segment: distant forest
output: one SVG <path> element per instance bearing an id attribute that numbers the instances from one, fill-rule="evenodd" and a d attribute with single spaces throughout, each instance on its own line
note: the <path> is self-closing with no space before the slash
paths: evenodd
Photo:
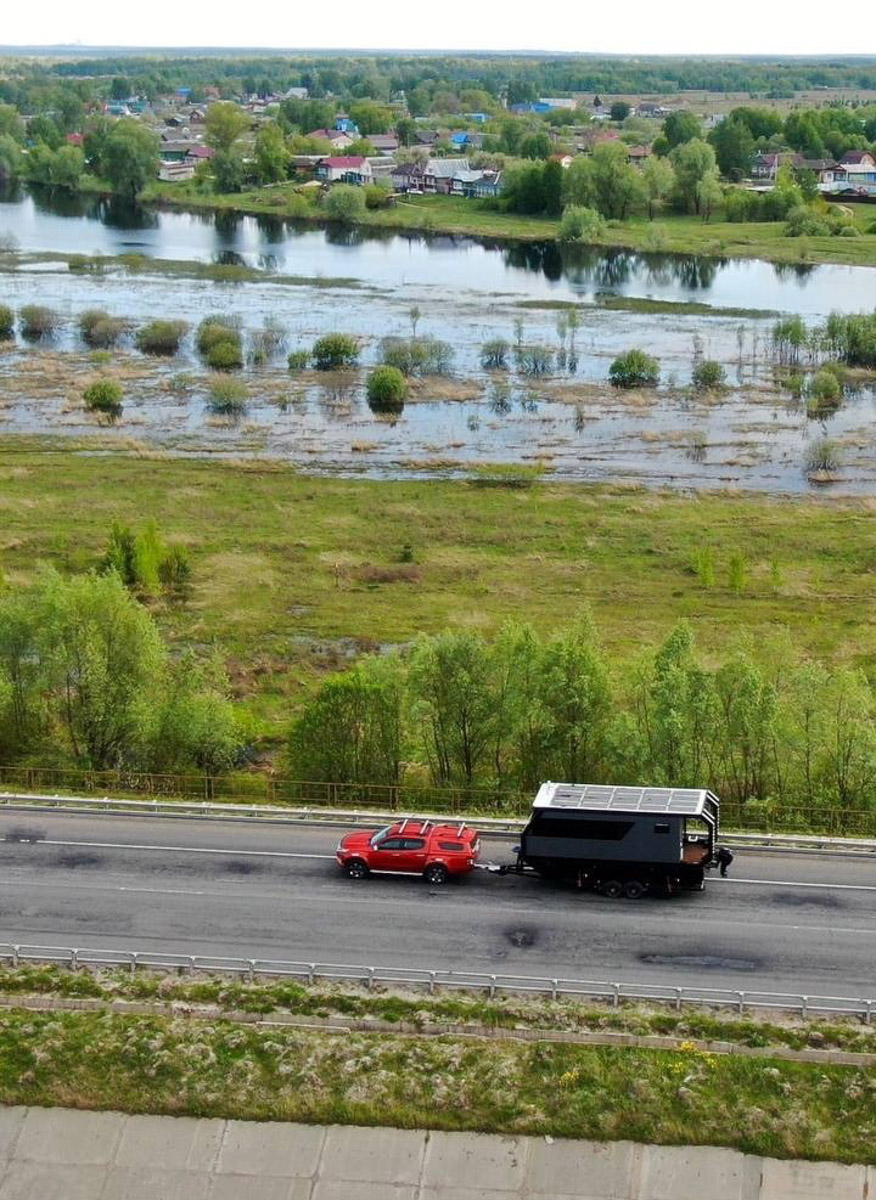
<path id="1" fill-rule="evenodd" d="M 817 60 L 805 58 L 621 58 L 506 55 L 329 54 L 283 55 L 244 51 L 239 53 L 155 51 L 149 55 L 118 51 L 88 58 L 16 59 L 10 50 L 0 88 L 0 101 L 21 106 L 29 91 L 62 79 L 93 80 L 121 77 L 130 82 L 131 92 L 149 97 L 179 87 L 217 87 L 223 95 L 270 93 L 294 87 L 307 87 L 312 97 L 332 95 L 388 101 L 393 96 L 427 90 L 479 88 L 494 98 L 506 93 L 516 101 L 570 93 L 647 94 L 664 95 L 690 90 L 745 93 L 767 99 L 789 98 L 801 91 L 824 88 L 876 89 L 876 56 Z"/>

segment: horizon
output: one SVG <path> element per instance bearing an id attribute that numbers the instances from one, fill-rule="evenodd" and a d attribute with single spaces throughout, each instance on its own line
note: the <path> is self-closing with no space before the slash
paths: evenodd
<path id="1" fill-rule="evenodd" d="M 562 50 L 553 48 L 465 46 L 434 46 L 339 45 L 335 46 L 302 45 L 230 44 L 197 42 L 159 43 L 78 41 L 0 43 L 0 56 L 53 54 L 124 54 L 148 56 L 168 53 L 235 57 L 249 54 L 291 57 L 313 55 L 325 56 L 456 57 L 565 58 L 605 59 L 639 61 L 686 60 L 801 62 L 876 62 L 876 52 L 828 51 L 814 52 L 794 51 L 712 51 L 676 50 L 654 51 L 618 50 Z"/>

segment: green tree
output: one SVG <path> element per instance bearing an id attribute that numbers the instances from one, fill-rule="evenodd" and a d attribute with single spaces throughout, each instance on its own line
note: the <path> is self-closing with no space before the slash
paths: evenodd
<path id="1" fill-rule="evenodd" d="M 390 110 L 370 100 L 361 100 L 350 106 L 349 115 L 362 135 L 386 133 L 391 127 L 393 116 Z"/>
<path id="2" fill-rule="evenodd" d="M 415 724 L 421 731 L 424 752 L 435 782 L 439 786 L 454 784 L 472 786 L 478 777 L 492 743 L 496 718 L 496 708 L 490 655 L 483 640 L 473 633 L 445 633 L 444 635 L 419 640 L 412 654 L 410 672 L 410 689 Z"/>
<path id="3" fill-rule="evenodd" d="M 548 216 L 556 217 L 562 213 L 563 205 L 562 199 L 563 191 L 563 182 L 564 169 L 559 161 L 553 160 L 545 163 L 542 172 L 542 186 L 544 198 L 544 210 Z"/>
<path id="4" fill-rule="evenodd" d="M 237 139 L 250 127 L 250 117 L 236 104 L 229 101 L 220 101 L 210 105 L 205 116 L 205 135 L 207 143 L 218 152 L 229 153 Z"/>
<path id="5" fill-rule="evenodd" d="M 609 114 L 612 121 L 619 123 L 623 122 L 630 115 L 631 109 L 630 105 L 623 101 L 616 101 L 611 105 Z"/>
<path id="6" fill-rule="evenodd" d="M 122 118 L 111 129 L 102 148 L 102 166 L 104 175 L 116 193 L 134 199 L 157 174 L 159 163 L 159 140 L 156 135 L 140 122 L 130 118 Z"/>
<path id="7" fill-rule="evenodd" d="M 351 784 L 358 783 L 396 785 L 402 780 L 404 735 L 403 718 L 404 689 L 399 663 L 393 658 L 367 658 L 346 674 L 334 676 L 324 682 L 293 722 L 287 744 L 287 767 L 295 778 Z"/>
<path id="8" fill-rule="evenodd" d="M 543 715 L 548 777 L 574 781 L 590 781 L 601 776 L 605 736 L 612 706 L 607 668 L 597 642 L 592 621 L 585 617 L 568 631 L 553 638 L 544 649 L 540 663 L 540 674 L 537 694 Z"/>
<path id="9" fill-rule="evenodd" d="M 22 172 L 24 168 L 24 159 L 18 142 L 11 136 L 3 133 L 0 137 L 0 181 L 5 181 L 17 178 Z"/>
<path id="10" fill-rule="evenodd" d="M 57 150 L 64 142 L 64 136 L 55 121 L 50 117 L 44 114 L 40 114 L 30 119 L 27 124 L 27 137 L 34 142 L 44 142 L 51 150 Z"/>
<path id="11" fill-rule="evenodd" d="M 366 206 L 364 193 L 362 188 L 355 185 L 338 183 L 332 186 L 325 199 L 323 205 L 326 214 L 329 219 L 349 224 L 353 224 L 361 220 L 364 215 Z"/>
<path id="12" fill-rule="evenodd" d="M 155 690 L 158 675 L 164 664 L 165 652 L 152 618 L 132 597 L 116 574 L 76 576 L 66 579 L 52 572 L 45 575 L 40 598 L 43 656 L 50 671 L 53 688 L 60 697 L 59 715 L 77 760 L 97 770 L 119 766 L 130 746 L 138 741 L 143 693 Z"/>
<path id="13" fill-rule="evenodd" d="M 701 187 L 706 180 L 717 179 L 717 170 L 714 150 L 709 144 L 699 139 L 693 139 L 677 146 L 669 156 L 676 176 L 675 197 L 680 208 L 689 212 L 701 213 L 701 199 L 703 195 Z"/>
<path id="14" fill-rule="evenodd" d="M 8 762 L 35 748 L 43 731 L 44 721 L 44 705 L 43 700 L 44 670 L 40 641 L 40 615 L 29 592 L 0 588 L 0 751 Z"/>
<path id="15" fill-rule="evenodd" d="M 24 143 L 26 135 L 25 126 L 15 106 L 10 104 L 0 104 L 0 137 L 10 137 L 20 145 Z"/>
<path id="16" fill-rule="evenodd" d="M 694 114 L 684 111 L 672 113 L 664 120 L 662 127 L 662 133 L 670 150 L 678 146 L 702 137 L 702 127 L 699 119 Z"/>
<path id="17" fill-rule="evenodd" d="M 245 168 L 243 160 L 240 154 L 233 150 L 218 150 L 211 161 L 211 167 L 216 191 L 222 194 L 232 194 L 242 191 L 245 175 Z"/>
<path id="18" fill-rule="evenodd" d="M 175 662 L 166 664 L 163 671 L 156 677 L 157 686 L 153 692 L 144 691 L 138 716 L 138 734 L 137 757 L 149 771 L 160 773 L 180 773 L 196 768 L 211 777 L 226 772 L 239 763 L 245 742 L 245 732 L 230 697 L 228 678 L 221 664 L 215 659 L 200 662 L 190 651 Z"/>
<path id="19" fill-rule="evenodd" d="M 289 157 L 283 132 L 279 125 L 272 121 L 261 126 L 255 140 L 254 151 L 256 171 L 259 182 L 263 184 L 282 181 L 287 177 Z"/>
<path id="20" fill-rule="evenodd" d="M 413 145 L 416 139 L 417 126 L 417 122 L 407 117 L 402 117 L 396 123 L 396 134 L 398 138 L 400 146 L 409 147 Z"/>
<path id="21" fill-rule="evenodd" d="M 718 167 L 726 179 L 737 181 L 751 174 L 755 147 L 755 140 L 747 124 L 740 120 L 729 117 L 719 123 L 708 135 L 708 141 L 714 149 Z"/>
<path id="22" fill-rule="evenodd" d="M 675 173 L 671 163 L 668 159 L 652 155 L 647 160 L 642 169 L 641 174 L 642 183 L 647 200 L 648 214 L 649 220 L 653 219 L 655 212 L 660 211 L 673 191 L 675 184 Z"/>
<path id="23" fill-rule="evenodd" d="M 627 162 L 626 147 L 613 141 L 596 145 L 591 158 L 591 184 L 597 207 L 602 216 L 624 220 L 643 199 L 643 187 L 639 172 Z"/>
<path id="24" fill-rule="evenodd" d="M 520 144 L 520 153 L 521 157 L 533 160 L 543 160 L 548 159 L 554 147 L 548 132 L 543 131 L 526 135 Z"/>

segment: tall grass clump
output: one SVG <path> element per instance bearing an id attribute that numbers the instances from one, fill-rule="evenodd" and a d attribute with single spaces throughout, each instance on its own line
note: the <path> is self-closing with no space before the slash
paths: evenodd
<path id="1" fill-rule="evenodd" d="M 503 370 L 508 368 L 509 344 L 505 339 L 497 338 L 488 341 L 482 345 L 480 352 L 480 362 L 483 369 L 488 370 Z"/>
<path id="2" fill-rule="evenodd" d="M 312 351 L 313 362 L 317 370 L 336 370 L 355 367 L 358 363 L 359 355 L 359 345 L 357 340 L 348 334 L 332 333 L 319 338 L 314 344 Z"/>
<path id="3" fill-rule="evenodd" d="M 639 349 L 631 349 L 614 360 L 609 370 L 609 378 L 613 387 L 627 389 L 656 386 L 659 381 L 660 369 L 658 360 Z"/>
<path id="4" fill-rule="evenodd" d="M 268 318 L 261 329 L 255 330 L 251 333 L 249 342 L 248 361 L 255 366 L 263 366 L 284 349 L 286 344 L 286 332 L 282 325 L 272 318 Z"/>
<path id="5" fill-rule="evenodd" d="M 220 374 L 210 381 L 209 390 L 208 407 L 213 413 L 232 416 L 239 415 L 246 410 L 248 391 L 244 382 L 238 379 L 229 378 Z"/>
<path id="6" fill-rule="evenodd" d="M 447 374 L 452 370 L 453 356 L 452 347 L 446 342 L 430 337 L 408 339 L 393 337 L 387 337 L 382 340 L 379 351 L 381 364 L 394 367 L 409 377 Z"/>
<path id="7" fill-rule="evenodd" d="M 554 351 L 549 347 L 537 344 L 520 346 L 515 353 L 515 357 L 518 371 L 525 376 L 538 376 L 550 374 L 554 366 Z"/>
<path id="8" fill-rule="evenodd" d="M 805 466 L 807 475 L 814 476 L 825 476 L 835 474 L 840 468 L 842 464 L 842 456 L 840 447 L 834 440 L 823 438 L 813 443 L 807 451 Z"/>
<path id="9" fill-rule="evenodd" d="M 124 319 L 112 316 L 104 309 L 89 309 L 80 314 L 77 323 L 83 341 L 90 347 L 96 349 L 108 349 L 116 346 L 125 334 L 127 327 L 127 323 Z"/>
<path id="10" fill-rule="evenodd" d="M 104 378 L 94 382 L 85 389 L 83 396 L 85 403 L 89 410 L 95 411 L 116 417 L 121 413 L 124 393 L 121 383 L 115 379 Z"/>
<path id="11" fill-rule="evenodd" d="M 31 342 L 50 338 L 55 334 L 61 323 L 60 314 L 54 309 L 39 305 L 25 305 L 19 311 L 19 323 L 22 336 Z"/>
<path id="12" fill-rule="evenodd" d="M 234 317 L 215 314 L 207 317 L 200 323 L 196 337 L 196 344 L 198 352 L 209 367 L 216 370 L 229 370 L 238 369 L 243 366 L 243 351 L 239 320 Z"/>
<path id="13" fill-rule="evenodd" d="M 13 337 L 14 327 L 14 313 L 12 308 L 6 305 L 0 304 L 0 339 L 7 339 Z"/>

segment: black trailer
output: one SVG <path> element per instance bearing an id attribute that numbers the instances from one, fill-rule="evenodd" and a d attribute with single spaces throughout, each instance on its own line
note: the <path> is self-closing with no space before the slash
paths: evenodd
<path id="1" fill-rule="evenodd" d="M 668 895 L 678 890 L 703 890 L 706 870 L 715 864 L 719 829 L 719 800 L 708 790 L 583 785 L 548 782 L 541 785 L 520 844 L 516 870 L 532 870 L 547 878 L 566 879 L 613 897 L 637 898 L 648 892 Z"/>

